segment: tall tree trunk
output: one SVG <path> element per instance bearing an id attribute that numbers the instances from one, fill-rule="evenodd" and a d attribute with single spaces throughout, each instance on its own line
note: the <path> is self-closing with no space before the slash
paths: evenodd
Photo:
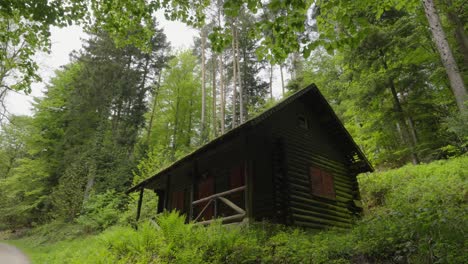
<path id="1" fill-rule="evenodd" d="M 221 134 L 224 134 L 225 130 L 225 93 L 224 74 L 224 69 L 223 56 L 223 52 L 221 52 L 220 57 L 219 65 L 220 75 L 220 97 L 221 95 L 220 102 L 221 124 L 221 129 L 220 127 Z"/>
<path id="2" fill-rule="evenodd" d="M 468 63 L 468 36 L 465 31 L 463 22 L 461 21 L 459 16 L 453 9 L 453 4 L 451 0 L 447 0 L 447 3 L 449 11 L 447 12 L 447 16 L 449 20 L 453 25 L 455 27 L 454 31 L 456 42 L 457 42 L 460 53 L 462 54 L 464 63 L 462 71 L 467 71 Z"/>
<path id="3" fill-rule="evenodd" d="M 175 152 L 178 145 L 177 144 L 178 137 L 177 136 L 177 132 L 179 124 L 179 120 L 180 100 L 180 91 L 178 87 L 177 85 L 177 91 L 176 106 L 174 120 L 174 124 L 172 140 L 172 146 L 171 157 L 173 161 L 175 158 Z"/>
<path id="4" fill-rule="evenodd" d="M 90 194 L 95 182 L 96 172 L 96 160 L 94 159 L 90 159 L 87 165 L 88 167 L 87 178 L 87 182 L 83 196 L 83 205 L 88 201 Z M 83 206 L 81 207 L 84 208 Z"/>
<path id="5" fill-rule="evenodd" d="M 394 103 L 395 110 L 397 113 L 397 118 L 398 118 L 401 129 L 402 136 L 406 144 L 408 144 L 410 151 L 412 162 L 413 164 L 417 164 L 419 163 L 419 159 L 417 154 L 416 151 L 415 143 L 411 137 L 407 123 L 405 121 L 405 115 L 402 108 L 401 104 L 396 91 L 393 79 L 389 79 L 390 91 L 391 89 L 392 96 Z"/>
<path id="6" fill-rule="evenodd" d="M 189 113 L 189 117 L 187 129 L 185 146 L 190 148 L 192 136 L 192 120 L 193 118 L 192 113 L 195 111 L 190 111 Z M 193 106 L 193 97 L 191 97 L 190 102 L 190 108 L 188 108 L 192 110 Z"/>
<path id="7" fill-rule="evenodd" d="M 411 157 L 413 164 L 419 164 L 419 159 L 416 152 L 416 144 L 410 136 L 410 132 L 408 126 L 406 122 L 406 117 L 396 90 L 395 84 L 393 79 L 389 77 L 388 79 L 388 83 L 392 96 L 394 104 L 394 108 L 396 112 L 399 123 L 401 127 L 402 136 L 405 142 L 410 149 Z M 381 49 L 380 52 L 383 66 L 386 71 L 388 71 L 388 66 L 385 59 L 384 53 Z"/>
<path id="8" fill-rule="evenodd" d="M 283 64 L 280 64 L 280 71 L 281 79 L 282 91 L 282 95 L 284 98 L 285 90 L 284 84 L 283 69 Z"/>
<path id="9" fill-rule="evenodd" d="M 97 173 L 97 160 L 103 144 L 104 140 L 105 133 L 107 129 L 107 116 L 102 111 L 99 118 L 100 122 L 96 130 L 93 146 L 92 145 L 93 150 L 90 153 L 87 158 L 86 164 L 88 169 L 87 172 L 87 181 L 84 192 L 83 197 L 83 205 L 86 203 L 90 196 L 92 189 L 94 186 Z"/>
<path id="10" fill-rule="evenodd" d="M 220 56 L 219 54 L 220 63 L 219 61 L 220 79 L 220 96 L 221 96 L 220 100 L 221 124 L 221 134 L 224 134 L 225 130 L 225 94 L 224 73 L 223 52 L 221 51 Z M 218 9 L 218 26 L 221 27 L 221 23 L 222 9 L 221 0 L 217 3 L 219 4 Z"/>
<path id="11" fill-rule="evenodd" d="M 461 112 L 465 109 L 464 102 L 466 95 L 466 90 L 461 75 L 446 37 L 445 33 L 443 29 L 437 12 L 433 0 L 423 0 L 423 4 L 426 16 L 428 20 L 431 31 L 437 48 L 449 79 L 450 85 L 456 101 L 460 112 Z"/>
<path id="12" fill-rule="evenodd" d="M 270 77 L 269 82 L 270 80 L 269 87 L 270 99 L 273 99 L 273 91 L 272 87 L 273 83 L 273 65 L 274 64 L 270 63 Z"/>
<path id="13" fill-rule="evenodd" d="M 242 124 L 244 121 L 244 95 L 242 81 L 241 77 L 240 62 L 239 42 L 239 37 L 237 33 L 236 36 L 236 42 L 237 62 L 237 69 L 239 88 L 239 95 L 240 107 L 239 105 L 240 111 L 240 123 Z"/>
<path id="14" fill-rule="evenodd" d="M 154 92 L 153 98 L 153 102 L 152 107 L 151 114 L 148 126 L 147 136 L 147 140 L 146 141 L 149 146 L 149 143 L 152 131 L 152 128 L 155 116 L 154 118 L 154 116 L 156 111 L 158 95 L 159 93 L 161 80 L 162 70 L 162 68 L 159 72 L 158 78 L 158 82 L 156 88 Z"/>
<path id="15" fill-rule="evenodd" d="M 205 30 L 206 29 L 202 28 L 201 33 L 202 34 L 201 39 L 201 46 L 202 68 L 202 99 L 201 120 L 201 141 L 204 142 L 206 141 L 206 82 L 205 71 L 206 73 L 205 64 L 205 51 L 206 35 Z"/>
<path id="16" fill-rule="evenodd" d="M 236 35 L 235 30 L 235 25 L 233 21 L 231 25 L 232 29 L 232 46 L 233 58 L 232 62 L 233 76 L 233 88 L 232 117 L 232 128 L 236 128 L 237 110 L 237 73 L 237 58 L 235 44 Z"/>
<path id="17" fill-rule="evenodd" d="M 247 84 L 247 78 L 248 74 L 247 70 L 248 64 L 248 58 L 247 49 L 245 45 L 243 45 L 242 48 L 242 56 L 243 60 L 242 69 L 242 73 L 244 77 L 243 82 L 244 80 L 243 87 L 243 99 L 244 103 L 243 106 L 244 116 L 244 120 L 248 120 L 249 119 L 249 115 L 248 106 L 250 101 L 249 88 Z"/>
<path id="18" fill-rule="evenodd" d="M 216 73 L 217 69 L 216 65 L 217 59 L 215 55 L 213 53 L 212 58 L 212 75 L 213 73 L 212 80 L 212 123 L 213 137 L 217 137 L 217 120 L 216 115 L 217 117 L 216 97 Z"/>
<path id="19" fill-rule="evenodd" d="M 416 130 L 413 119 L 411 118 L 413 117 L 408 117 L 408 122 L 409 128 L 411 132 L 411 135 L 415 144 L 417 145 L 419 140 L 418 139 L 417 133 Z"/>

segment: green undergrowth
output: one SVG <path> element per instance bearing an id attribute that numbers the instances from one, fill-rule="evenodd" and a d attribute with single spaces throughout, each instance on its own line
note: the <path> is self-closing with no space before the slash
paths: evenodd
<path id="1" fill-rule="evenodd" d="M 468 156 L 416 166 L 409 165 L 399 169 L 365 175 L 361 175 L 359 179 L 365 210 L 363 218 L 350 230 L 328 230 L 319 232 L 292 228 L 260 222 L 246 226 L 222 226 L 218 223 L 205 228 L 190 224 L 184 224 L 183 218 L 176 213 L 163 214 L 154 220 L 140 223 L 138 230 L 125 226 L 113 226 L 96 235 L 79 236 L 80 228 L 68 226 L 45 226 L 38 229 L 25 238 L 6 241 L 20 247 L 30 256 L 34 263 L 464 263 L 468 257 L 467 246 L 468 218 L 467 195 Z"/>

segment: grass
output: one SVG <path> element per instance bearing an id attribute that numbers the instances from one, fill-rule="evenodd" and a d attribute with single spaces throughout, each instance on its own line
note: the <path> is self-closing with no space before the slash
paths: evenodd
<path id="1" fill-rule="evenodd" d="M 175 213 L 166 214 L 157 218 L 155 223 L 147 222 L 141 224 L 138 231 L 126 226 L 115 226 L 95 235 L 83 235 L 83 230 L 79 226 L 54 223 L 35 229 L 24 238 L 5 241 L 17 246 L 30 256 L 33 263 L 462 263 L 468 259 L 467 245 L 468 223 L 467 190 L 468 156 L 415 166 L 410 165 L 397 169 L 360 176 L 359 180 L 363 202 L 365 206 L 365 215 L 351 230 L 327 230 L 320 232 L 315 232 L 264 223 L 257 223 L 247 227 L 234 227 L 226 228 L 218 223 L 206 228 L 201 228 L 191 224 L 184 224 L 183 218 Z"/>

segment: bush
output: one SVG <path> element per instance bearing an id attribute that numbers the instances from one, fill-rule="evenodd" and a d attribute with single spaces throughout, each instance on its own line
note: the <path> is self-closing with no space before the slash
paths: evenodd
<path id="1" fill-rule="evenodd" d="M 117 223 L 122 212 L 124 202 L 126 197 L 121 194 L 117 194 L 115 191 L 111 190 L 102 194 L 92 195 L 89 198 L 84 204 L 82 212 L 80 216 L 76 220 L 76 222 L 86 228 L 88 232 L 101 231 Z"/>

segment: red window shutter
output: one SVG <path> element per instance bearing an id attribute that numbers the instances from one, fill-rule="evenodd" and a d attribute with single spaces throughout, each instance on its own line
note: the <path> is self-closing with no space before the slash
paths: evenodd
<path id="1" fill-rule="evenodd" d="M 322 171 L 322 188 L 323 188 L 322 192 L 322 196 L 327 198 L 334 199 L 336 198 L 334 187 L 334 181 L 333 176 L 331 173 L 324 171 Z"/>
<path id="2" fill-rule="evenodd" d="M 316 167 L 309 167 L 309 176 L 312 196 L 313 195 L 332 199 L 336 198 L 334 187 L 334 182 L 333 175 L 330 173 L 325 171 L 320 168 Z"/>
<path id="3" fill-rule="evenodd" d="M 311 191 L 313 195 L 320 195 L 321 191 L 322 182 L 321 171 L 319 168 L 314 167 L 310 167 L 309 172 L 310 183 Z"/>

